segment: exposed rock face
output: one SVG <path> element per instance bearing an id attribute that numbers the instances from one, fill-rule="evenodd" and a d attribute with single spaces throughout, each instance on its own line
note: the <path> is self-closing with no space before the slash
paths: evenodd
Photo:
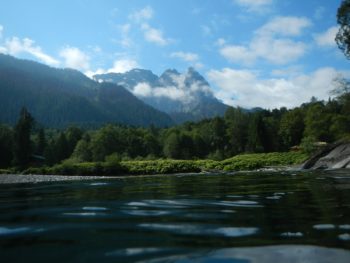
<path id="1" fill-rule="evenodd" d="M 346 168 L 350 168 L 350 142 L 338 142 L 328 146 L 321 150 L 312 157 L 302 165 L 302 169 L 331 169 Z"/>

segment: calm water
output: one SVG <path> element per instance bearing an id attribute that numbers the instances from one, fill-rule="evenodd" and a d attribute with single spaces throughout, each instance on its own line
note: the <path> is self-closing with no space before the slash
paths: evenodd
<path id="1" fill-rule="evenodd" d="M 350 262 L 350 171 L 328 171 L 330 172 L 250 173 L 176 176 L 136 177 L 104 180 L 0 185 L 0 262 L 193 262 L 279 262 Z"/>

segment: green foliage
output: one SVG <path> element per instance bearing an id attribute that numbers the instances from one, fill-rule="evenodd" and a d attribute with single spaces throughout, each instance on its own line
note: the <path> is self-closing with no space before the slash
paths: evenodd
<path id="1" fill-rule="evenodd" d="M 293 146 L 298 145 L 299 145 L 302 139 L 304 130 L 305 128 L 304 121 L 304 117 L 303 110 L 299 108 L 287 112 L 282 116 L 278 132 L 282 142 L 283 146 L 282 146 L 284 149 L 288 149 Z"/>
<path id="2" fill-rule="evenodd" d="M 220 164 L 222 169 L 226 171 L 249 170 L 257 169 L 270 166 L 284 166 L 297 164 L 301 163 L 307 159 L 308 155 L 303 153 L 297 152 L 284 152 L 286 153 L 280 152 L 282 153 L 272 153 L 250 154 L 238 155 L 232 158 L 224 160 Z"/>
<path id="3" fill-rule="evenodd" d="M 246 149 L 247 147 L 248 152 L 264 152 L 265 149 L 264 144 L 264 140 L 267 136 L 266 135 L 266 128 L 261 115 L 257 114 L 253 116 L 248 128 L 248 139 Z"/>
<path id="4" fill-rule="evenodd" d="M 343 52 L 348 59 L 350 58 L 350 0 L 342 0 L 342 1 L 337 13 L 337 21 L 340 27 L 339 31 L 337 34 L 336 39 L 335 39 L 338 45 L 338 46 Z"/>
<path id="5" fill-rule="evenodd" d="M 91 162 L 75 163 L 73 158 L 51 167 L 43 167 L 29 168 L 23 172 L 26 174 L 45 174 L 68 175 L 92 175 L 96 176 L 109 175 L 118 175 L 122 174 L 127 175 L 165 174 L 182 173 L 212 172 L 229 171 L 252 170 L 272 166 L 285 166 L 299 164 L 306 160 L 309 155 L 299 152 L 289 152 L 285 153 L 271 153 L 249 154 L 239 155 L 222 161 L 208 160 L 174 160 L 166 159 L 164 160 L 122 161 L 120 163 L 118 155 L 112 155 L 107 158 L 105 162 Z"/>
<path id="6" fill-rule="evenodd" d="M 58 164 L 52 167 L 44 169 L 45 174 L 68 175 L 90 175 L 94 176 L 105 175 L 117 175 L 123 172 L 123 171 L 120 165 L 115 163 L 112 164 L 107 162 L 93 162 L 75 163 L 65 162 L 67 163 Z"/>
<path id="7" fill-rule="evenodd" d="M 125 161 L 121 163 L 124 171 L 128 174 L 164 174 L 179 173 L 200 172 L 201 168 L 197 165 L 195 161 L 183 160 L 158 160 L 154 161 Z"/>
<path id="8" fill-rule="evenodd" d="M 14 157 L 13 161 L 14 165 L 23 168 L 29 164 L 32 152 L 32 143 L 30 137 L 32 128 L 34 124 L 34 119 L 30 114 L 24 106 L 21 110 L 19 119 L 14 129 L 14 136 L 13 153 Z"/>
<path id="9" fill-rule="evenodd" d="M 301 146 L 303 152 L 310 156 L 311 155 L 316 152 L 315 151 L 319 148 L 316 145 L 317 141 L 315 137 L 309 136 L 310 137 L 305 137 L 303 138 L 300 146 Z"/>
<path id="10" fill-rule="evenodd" d="M 90 136 L 87 134 L 85 134 L 82 139 L 78 141 L 73 152 L 72 156 L 75 158 L 76 158 L 82 162 L 91 162 L 92 160 L 92 153 L 90 141 L 91 141 Z"/>
<path id="11" fill-rule="evenodd" d="M 306 113 L 305 120 L 305 126 L 304 137 L 312 137 L 316 139 L 316 140 L 330 142 L 333 138 L 333 134 L 330 133 L 331 118 L 331 114 L 329 114 L 327 107 L 322 102 L 318 102 L 312 104 L 308 109 Z"/>
<path id="12" fill-rule="evenodd" d="M 14 134 L 12 129 L 6 126 L 2 125 L 0 125 L 0 168 L 6 168 L 11 166 L 11 164 L 13 157 L 13 138 Z"/>
<path id="13" fill-rule="evenodd" d="M 43 128 L 41 128 L 38 133 L 37 136 L 35 143 L 35 153 L 42 156 L 44 155 L 46 147 L 47 147 L 47 143 L 45 135 L 45 132 Z"/>
<path id="14" fill-rule="evenodd" d="M 247 114 L 243 112 L 243 110 L 239 108 L 235 109 L 231 107 L 225 112 L 225 119 L 227 126 L 226 134 L 230 145 L 229 155 L 234 155 L 245 151 L 246 143 L 247 145 L 247 140 L 248 118 Z"/>

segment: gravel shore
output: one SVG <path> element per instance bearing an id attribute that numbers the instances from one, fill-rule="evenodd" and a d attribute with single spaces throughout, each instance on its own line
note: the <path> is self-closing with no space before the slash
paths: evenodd
<path id="1" fill-rule="evenodd" d="M 6 174 L 1 174 L 0 177 L 0 184 L 5 184 L 26 183 L 30 183 L 51 182 L 66 181 L 87 180 L 94 180 L 103 179 L 116 178 L 116 177 L 94 176 L 68 176 L 46 175 L 28 175 Z"/>

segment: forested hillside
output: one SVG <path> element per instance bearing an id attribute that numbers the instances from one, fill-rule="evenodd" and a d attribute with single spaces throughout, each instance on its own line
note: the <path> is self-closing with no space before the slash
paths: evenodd
<path id="1" fill-rule="evenodd" d="M 0 122 L 13 125 L 17 119 L 18 113 L 22 107 L 26 107 L 34 117 L 37 122 L 47 127 L 63 128 L 73 124 L 83 127 L 98 127 L 107 122 L 140 126 L 147 126 L 151 125 L 160 126 L 167 126 L 172 124 L 170 117 L 166 114 L 159 111 L 147 105 L 138 99 L 128 91 L 122 87 L 111 83 L 100 84 L 88 78 L 80 72 L 72 69 L 58 69 L 46 66 L 42 64 L 26 60 L 20 60 L 7 55 L 0 54 Z"/>

